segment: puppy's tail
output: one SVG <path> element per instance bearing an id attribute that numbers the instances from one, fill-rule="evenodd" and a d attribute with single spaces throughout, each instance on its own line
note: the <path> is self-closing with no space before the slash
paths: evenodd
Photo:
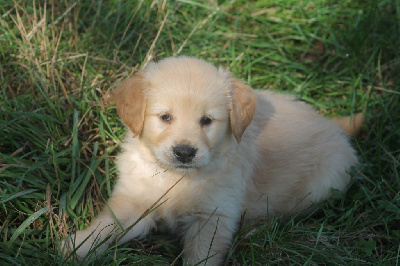
<path id="1" fill-rule="evenodd" d="M 345 132 L 351 136 L 353 136 L 357 134 L 360 130 L 362 126 L 365 122 L 365 109 L 364 111 L 360 113 L 354 114 L 352 116 L 338 117 L 334 117 L 332 120 L 333 122 L 342 128 Z"/>

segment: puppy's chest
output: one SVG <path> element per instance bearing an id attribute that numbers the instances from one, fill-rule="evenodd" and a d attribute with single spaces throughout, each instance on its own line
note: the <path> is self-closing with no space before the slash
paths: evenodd
<path id="1" fill-rule="evenodd" d="M 142 205 L 150 206 L 157 202 L 154 212 L 159 218 L 169 218 L 183 216 L 190 214 L 197 213 L 211 214 L 214 211 L 222 209 L 221 203 L 225 202 L 224 197 L 225 191 L 218 188 L 212 180 L 193 180 L 190 176 L 182 174 L 173 174 L 165 172 L 154 175 L 149 178 L 140 178 L 135 181 L 136 185 L 132 187 L 131 194 L 135 202 L 141 202 Z"/>
<path id="2" fill-rule="evenodd" d="M 155 212 L 156 212 L 159 218 L 173 221 L 176 219 L 180 219 L 183 217 L 191 217 L 195 216 L 208 217 L 211 215 L 235 216 L 240 211 L 243 200 L 244 194 L 241 189 L 227 185 L 223 186 L 217 181 L 210 179 L 198 181 L 198 180 L 185 179 L 184 177 L 171 189 L 167 193 L 160 202 L 162 203 Z M 170 183 L 166 181 L 165 185 L 170 185 Z"/>
<path id="3" fill-rule="evenodd" d="M 162 216 L 166 216 L 170 215 L 177 216 L 184 215 L 187 213 L 206 211 L 209 207 L 208 199 L 210 198 L 209 192 L 207 189 L 207 185 L 204 185 L 204 182 L 196 182 L 191 180 L 185 176 L 177 178 L 172 178 L 169 176 L 165 176 L 156 181 L 159 194 L 162 203 L 157 211 Z"/>
<path id="4" fill-rule="evenodd" d="M 158 207 L 154 212 L 159 218 L 183 216 L 188 214 L 199 213 L 210 214 L 214 212 L 219 213 L 226 213 L 238 208 L 242 203 L 244 192 L 243 178 L 240 172 L 235 169 L 227 169 L 204 173 L 195 172 L 193 173 L 179 173 L 161 168 L 154 164 L 150 164 L 131 154 L 124 154 L 130 156 L 122 156 L 120 163 L 120 178 L 115 189 L 130 197 L 134 203 L 146 209 L 154 205 Z"/>

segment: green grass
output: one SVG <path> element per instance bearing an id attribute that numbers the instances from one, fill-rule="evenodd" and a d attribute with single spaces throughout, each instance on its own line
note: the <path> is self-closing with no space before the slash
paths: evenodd
<path id="1" fill-rule="evenodd" d="M 244 225 L 236 235 L 226 264 L 243 265 L 305 264 L 354 265 L 400 265 L 400 0 L 329 0 L 201 1 L 46 1 L 0 1 L 0 265 L 22 265 L 29 264 L 40 265 L 69 264 L 74 261 L 62 258 L 56 248 L 67 232 L 85 227 L 105 204 L 117 176 L 114 162 L 124 130 L 113 106 L 106 101 L 107 94 L 116 82 L 132 74 L 150 58 L 159 59 L 174 55 L 191 55 L 228 68 L 237 76 L 257 88 L 293 93 L 328 117 L 358 112 L 367 106 L 367 122 L 360 135 L 353 140 L 363 167 L 354 173 L 354 179 L 348 193 L 321 204 L 315 212 L 307 217 L 283 222 L 279 218 L 261 221 L 254 225 Z M 88 264 L 141 264 L 145 265 L 181 263 L 179 242 L 172 236 L 154 234 L 145 239 L 110 248 L 97 262 L 84 261 Z"/>

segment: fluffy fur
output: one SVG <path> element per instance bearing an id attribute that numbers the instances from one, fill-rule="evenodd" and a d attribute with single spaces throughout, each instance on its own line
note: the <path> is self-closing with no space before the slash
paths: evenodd
<path id="1" fill-rule="evenodd" d="M 266 91 L 258 92 L 233 77 L 229 72 L 194 58 L 181 57 L 166 59 L 158 63 L 151 63 L 131 78 L 121 83 L 114 94 L 118 112 L 129 129 L 117 162 L 120 176 L 106 207 L 86 230 L 79 231 L 66 242 L 70 249 L 77 247 L 77 257 L 83 257 L 98 243 L 103 242 L 97 249 L 97 253 L 113 242 L 123 243 L 133 238 L 143 237 L 160 223 L 164 224 L 169 230 L 181 236 L 184 258 L 190 263 L 217 265 L 223 261 L 242 214 L 246 220 L 279 215 L 290 216 L 330 197 L 331 187 L 344 192 L 351 177 L 347 172 L 350 167 L 357 164 L 357 159 L 345 133 L 337 124 L 316 114 L 311 108 L 291 97 Z"/>

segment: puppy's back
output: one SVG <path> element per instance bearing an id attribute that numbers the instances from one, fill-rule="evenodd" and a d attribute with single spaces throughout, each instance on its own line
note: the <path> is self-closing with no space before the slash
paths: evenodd
<path id="1" fill-rule="evenodd" d="M 357 164 L 357 160 L 354 149 L 350 145 L 346 134 L 333 122 L 317 114 L 308 106 L 292 97 L 266 92 L 258 93 L 259 104 L 253 123 L 249 127 L 248 134 L 244 136 L 242 146 L 248 142 L 257 141 L 258 157 L 254 165 L 254 171 L 247 192 L 247 199 L 245 207 L 248 218 L 263 216 L 267 214 L 273 215 L 290 214 L 295 213 L 330 196 L 330 188 L 345 190 L 351 177 L 347 172 L 350 167 Z"/>

